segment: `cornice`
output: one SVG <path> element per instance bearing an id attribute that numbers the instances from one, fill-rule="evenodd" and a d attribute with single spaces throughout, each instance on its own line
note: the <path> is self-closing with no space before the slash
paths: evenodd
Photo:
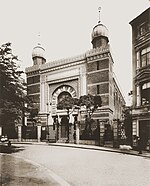
<path id="1" fill-rule="evenodd" d="M 60 69 L 67 68 L 65 67 L 75 66 L 86 62 L 87 61 L 91 61 L 99 59 L 103 59 L 111 56 L 108 54 L 110 53 L 110 49 L 109 44 L 107 47 L 103 48 L 104 47 L 92 49 L 82 54 L 77 56 L 64 59 L 57 60 L 46 63 L 42 65 L 34 65 L 25 69 L 25 73 L 29 75 L 29 73 L 43 73 L 53 71 Z"/>
<path id="2" fill-rule="evenodd" d="M 149 44 L 150 38 L 150 32 L 146 33 L 145 35 L 141 36 L 138 38 L 136 38 L 136 41 L 134 43 L 134 47 L 137 48 L 138 51 L 138 48 L 142 47 L 142 46 L 147 44 L 145 43 Z"/>
<path id="3" fill-rule="evenodd" d="M 82 54 L 77 56 L 64 59 L 57 60 L 46 63 L 41 66 L 41 71 L 48 69 L 50 69 L 62 66 L 64 65 L 65 66 L 70 64 L 70 65 L 75 62 L 80 62 L 80 61 L 84 62 L 85 58 L 85 54 Z"/>

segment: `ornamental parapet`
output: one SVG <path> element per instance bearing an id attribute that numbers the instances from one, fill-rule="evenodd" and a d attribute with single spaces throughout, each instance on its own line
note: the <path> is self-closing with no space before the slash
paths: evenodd
<path id="1" fill-rule="evenodd" d="M 86 52 L 87 63 L 88 62 L 93 61 L 99 59 L 103 59 L 109 57 L 113 58 L 111 57 L 110 48 L 109 46 L 106 47 L 104 49 L 104 47 L 92 49 Z"/>
<path id="2" fill-rule="evenodd" d="M 59 66 L 65 65 L 70 63 L 74 63 L 80 61 L 85 60 L 85 54 L 82 54 L 77 56 L 64 59 L 57 60 L 46 63 L 41 66 L 41 70 L 43 70 Z"/>
<path id="3" fill-rule="evenodd" d="M 40 70 L 40 65 L 33 65 L 35 66 L 28 67 L 25 69 L 25 73 L 30 73 L 31 72 Z"/>
<path id="4" fill-rule="evenodd" d="M 89 57 L 94 55 L 101 54 L 109 52 L 110 49 L 109 44 L 108 46 L 104 48 L 105 47 L 95 48 L 90 50 L 86 52 L 86 57 Z"/>

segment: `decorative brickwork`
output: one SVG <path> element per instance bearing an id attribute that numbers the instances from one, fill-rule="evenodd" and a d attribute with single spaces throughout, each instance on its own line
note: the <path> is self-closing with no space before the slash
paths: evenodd
<path id="1" fill-rule="evenodd" d="M 100 82 L 109 81 L 109 71 L 107 70 L 103 70 L 105 71 L 99 71 L 94 73 L 88 74 L 87 81 L 88 79 L 88 84 L 99 83 Z"/>
<path id="2" fill-rule="evenodd" d="M 99 90 L 99 94 L 102 94 L 109 93 L 109 83 L 103 83 L 105 84 L 101 84 L 98 86 Z"/>
<path id="3" fill-rule="evenodd" d="M 103 59 L 103 60 L 91 62 L 87 64 L 87 71 L 89 72 L 93 71 L 100 70 L 104 69 L 109 68 L 109 59 Z"/>
<path id="4" fill-rule="evenodd" d="M 110 105 L 109 104 L 109 95 L 101 95 L 102 102 L 102 106 Z"/>
<path id="5" fill-rule="evenodd" d="M 27 78 L 27 84 L 29 85 L 30 84 L 39 83 L 40 81 L 40 75 L 38 75 L 31 77 Z"/>
<path id="6" fill-rule="evenodd" d="M 27 90 L 28 94 L 39 93 L 40 91 L 40 84 L 38 84 L 36 85 L 28 86 Z"/>

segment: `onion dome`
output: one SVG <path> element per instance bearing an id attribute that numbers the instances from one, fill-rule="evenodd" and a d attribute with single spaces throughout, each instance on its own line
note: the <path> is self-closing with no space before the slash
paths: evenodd
<path id="1" fill-rule="evenodd" d="M 108 30 L 106 26 L 100 23 L 99 23 L 93 28 L 92 35 L 92 42 L 95 38 L 102 37 L 103 37 L 107 38 L 107 41 L 109 41 L 108 37 L 109 33 L 108 35 Z"/>
<path id="2" fill-rule="evenodd" d="M 41 46 L 42 45 L 38 43 L 38 45 L 37 46 L 33 48 L 32 54 L 32 58 L 36 58 L 36 57 L 45 59 L 45 49 Z"/>

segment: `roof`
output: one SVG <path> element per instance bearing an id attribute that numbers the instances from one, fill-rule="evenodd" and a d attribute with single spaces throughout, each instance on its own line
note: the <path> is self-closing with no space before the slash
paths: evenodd
<path id="1" fill-rule="evenodd" d="M 150 16 L 150 8 L 147 8 L 147 9 L 135 18 L 131 21 L 128 23 L 132 25 L 137 21 L 138 21 L 140 17 L 145 16 L 143 15 L 149 13 L 149 18 Z"/>

